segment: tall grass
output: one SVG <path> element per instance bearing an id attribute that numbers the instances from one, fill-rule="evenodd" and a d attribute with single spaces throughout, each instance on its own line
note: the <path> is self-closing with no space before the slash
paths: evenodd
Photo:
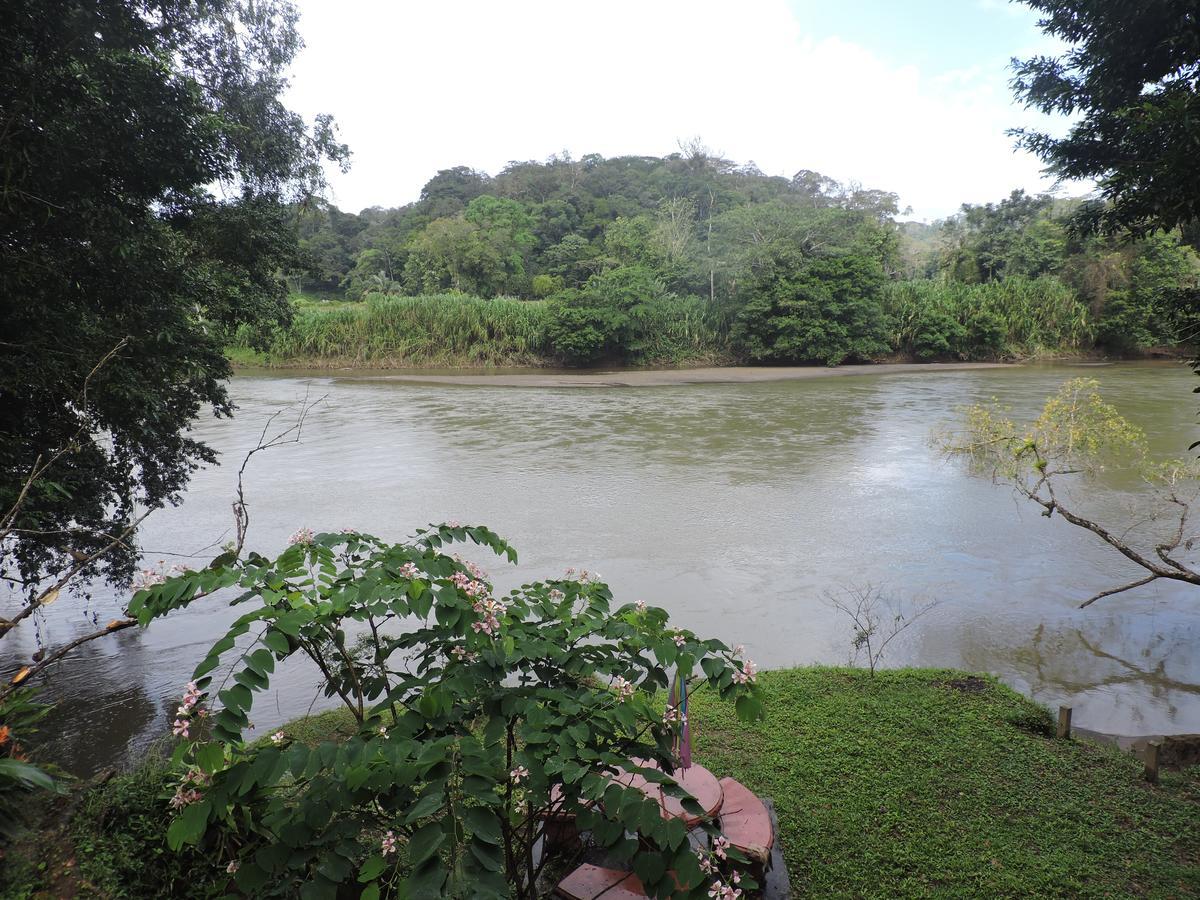
<path id="1" fill-rule="evenodd" d="M 547 363 L 546 326 L 550 312 L 544 302 L 498 298 L 489 300 L 453 294 L 406 296 L 369 295 L 363 303 L 327 308 L 312 304 L 299 307 L 290 328 L 276 332 L 270 344 L 270 356 L 274 362 L 298 361 L 336 364 L 429 367 L 540 365 Z"/>
<path id="2" fill-rule="evenodd" d="M 627 350 L 630 363 L 638 365 L 693 363 L 707 362 L 714 363 L 730 361 L 727 337 L 728 330 L 723 319 L 713 312 L 706 300 L 693 296 L 667 298 L 657 302 L 640 304 L 629 311 L 632 332 Z"/>
<path id="3" fill-rule="evenodd" d="M 884 294 L 884 308 L 890 321 L 892 345 L 898 350 L 922 358 L 951 355 L 967 358 L 1001 358 L 1026 357 L 1091 348 L 1096 330 L 1087 308 L 1067 285 L 1050 275 L 1034 279 L 1018 277 L 978 285 L 922 280 L 899 282 L 889 285 Z"/>

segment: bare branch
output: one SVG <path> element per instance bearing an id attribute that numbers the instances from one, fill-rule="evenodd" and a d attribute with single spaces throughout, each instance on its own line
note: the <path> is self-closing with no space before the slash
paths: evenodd
<path id="1" fill-rule="evenodd" d="M 21 686 L 52 664 L 56 662 L 81 645 L 96 639 L 138 625 L 136 618 L 112 620 L 103 629 L 87 634 L 68 643 L 33 665 L 22 669 L 7 685 L 0 689 L 0 704 Z"/>
<path id="2" fill-rule="evenodd" d="M 1116 588 L 1114 588 L 1099 592 L 1081 604 L 1079 608 L 1085 608 L 1100 599 L 1130 590 L 1158 580 L 1161 576 L 1152 574 L 1145 577 Z"/>
<path id="3" fill-rule="evenodd" d="M 256 445 L 244 457 L 237 473 L 236 497 L 232 507 L 235 521 L 235 555 L 240 556 L 244 547 L 250 519 L 244 488 L 244 476 L 249 463 L 255 454 L 281 445 L 297 443 L 301 441 L 304 424 L 310 411 L 326 399 L 328 395 L 323 395 L 316 400 L 310 402 L 306 393 L 295 421 L 289 426 L 268 439 L 267 435 L 274 421 L 282 414 L 283 410 L 278 410 L 268 417 Z"/>

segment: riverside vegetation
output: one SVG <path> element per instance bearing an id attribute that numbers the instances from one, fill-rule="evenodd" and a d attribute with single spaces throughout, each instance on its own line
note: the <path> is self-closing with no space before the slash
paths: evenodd
<path id="1" fill-rule="evenodd" d="M 846 185 L 805 169 L 789 179 L 764 175 L 752 165 L 738 166 L 695 143 L 668 157 L 552 157 L 545 162 L 515 162 L 494 178 L 462 167 L 443 170 L 427 183 L 418 202 L 393 210 L 368 209 L 355 216 L 327 206 L 300 216 L 305 265 L 290 274 L 297 294 L 290 323 L 269 327 L 247 323 L 227 336 L 232 358 L 240 362 L 317 365 L 452 366 L 745 363 L 836 363 L 899 357 L 918 360 L 993 360 L 1098 352 L 1120 356 L 1189 346 L 1195 335 L 1200 266 L 1191 231 L 1085 236 L 1069 227 L 1087 203 L 1015 192 L 996 204 L 964 205 L 960 213 L 933 225 L 901 221 L 896 194 Z"/>
<path id="2" fill-rule="evenodd" d="M 1110 747 L 1055 739 L 1049 713 L 994 680 L 946 670 L 882 670 L 873 677 L 862 669 L 806 668 L 761 673 L 757 686 L 770 716 L 750 726 L 708 691 L 697 691 L 690 704 L 698 762 L 730 775 L 776 803 L 785 862 L 796 894 L 832 898 L 954 896 L 1005 897 L 1182 897 L 1200 892 L 1200 844 L 1193 825 L 1200 794 L 1200 770 L 1166 773 L 1153 789 L 1140 780 L 1140 763 Z M 175 791 L 176 777 L 163 759 L 153 756 L 138 769 L 82 791 L 75 813 L 52 827 L 51 855 L 45 854 L 46 833 L 29 837 L 12 852 L 0 877 L 7 878 L 13 899 L 69 887 L 85 895 L 140 898 L 168 889 L 171 897 L 219 896 L 231 878 L 204 847 L 171 853 L 161 839 L 173 819 L 162 799 Z M 314 748 L 352 740 L 360 729 L 353 712 L 343 707 L 282 726 L 290 744 Z"/>

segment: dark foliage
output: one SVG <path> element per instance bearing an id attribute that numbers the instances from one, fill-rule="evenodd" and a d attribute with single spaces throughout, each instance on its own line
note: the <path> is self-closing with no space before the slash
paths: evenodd
<path id="1" fill-rule="evenodd" d="M 0 398 L 0 515 L 12 509 L 38 460 L 54 464 L 33 484 L 5 538 L 3 575 L 26 582 L 68 571 L 129 528 L 138 508 L 172 503 L 196 466 L 214 459 L 210 450 L 187 435 L 188 425 L 205 406 L 224 416 L 232 410 L 221 380 L 230 372 L 221 351 L 225 334 L 238 323 L 281 322 L 289 313 L 280 270 L 295 266 L 294 208 L 321 189 L 323 159 L 345 160 L 347 151 L 333 140 L 331 120 L 321 117 L 312 129 L 282 104 L 283 71 L 299 47 L 295 10 L 287 2 L 236 2 L 19 0 L 6 5 L 0 36 Z M 82 569 L 122 583 L 130 576 L 136 553 L 131 540 Z"/>

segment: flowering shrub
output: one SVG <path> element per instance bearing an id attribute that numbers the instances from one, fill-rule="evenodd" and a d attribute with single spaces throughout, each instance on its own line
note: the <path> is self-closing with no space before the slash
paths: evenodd
<path id="1" fill-rule="evenodd" d="M 185 774 L 168 840 L 172 847 L 209 840 L 235 884 L 248 894 L 303 885 L 301 896 L 334 896 L 357 882 L 364 897 L 534 897 L 550 893 L 555 856 L 535 853 L 549 816 L 570 815 L 612 859 L 625 860 L 655 896 L 733 896 L 756 885 L 738 866 L 747 862 L 704 820 L 713 850 L 697 853 L 681 820 L 663 818 L 659 802 L 614 780 L 616 773 L 638 773 L 699 817 L 704 811 L 670 776 L 681 715 L 663 713 L 661 698 L 674 668 L 733 702 L 746 720 L 762 715 L 752 666 L 720 642 L 668 627 L 666 611 L 640 603 L 613 608 L 611 593 L 593 572 L 528 584 L 497 598 L 483 569 L 442 551 L 447 544 L 470 540 L 516 563 L 514 548 L 486 528 L 451 524 L 419 532 L 412 543 L 393 544 L 355 533 L 313 534 L 305 529 L 277 559 L 225 556 L 203 571 L 186 573 L 137 593 L 129 611 L 144 623 L 223 587 L 242 587 L 234 603 L 253 604 L 198 666 L 179 711 L 176 729 L 183 741 L 174 756 Z M 277 664 L 295 655 L 308 657 L 324 676 L 326 694 L 343 702 L 360 724 L 356 736 L 310 749 L 280 733 L 253 745 L 243 739 L 255 693 L 266 689 Z"/>

